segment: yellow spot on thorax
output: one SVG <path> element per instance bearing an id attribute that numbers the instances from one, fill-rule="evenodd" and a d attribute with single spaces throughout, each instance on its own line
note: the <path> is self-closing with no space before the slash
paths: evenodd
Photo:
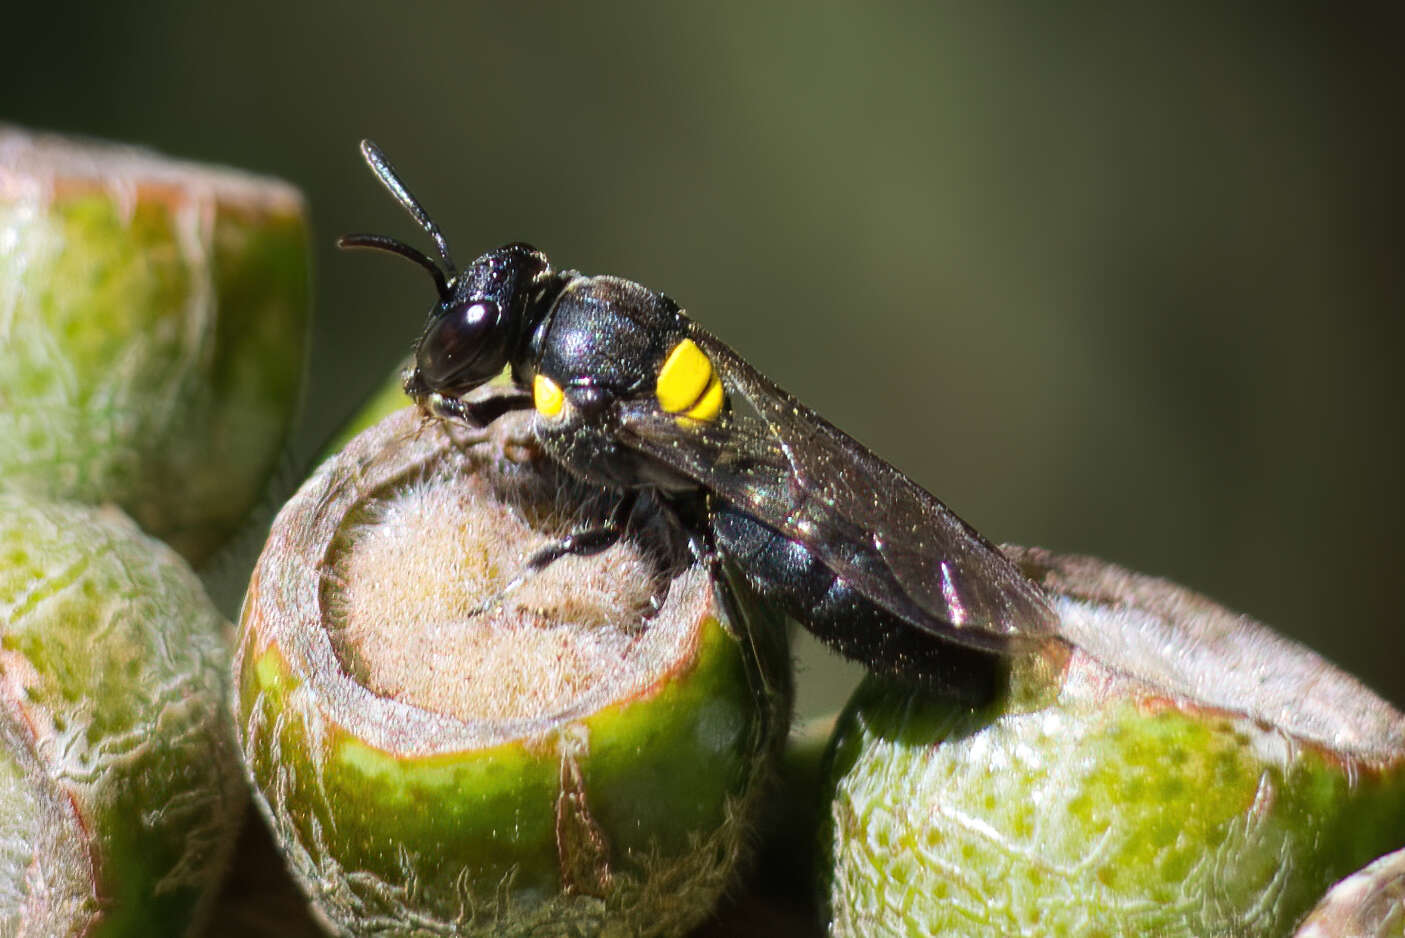
<path id="1" fill-rule="evenodd" d="M 538 373 L 533 380 L 533 394 L 534 406 L 539 413 L 547 417 L 554 417 L 560 414 L 564 401 L 564 395 L 561 387 L 544 374 Z"/>
<path id="2" fill-rule="evenodd" d="M 665 411 L 699 421 L 712 421 L 721 411 L 726 398 L 720 379 L 707 356 L 691 339 L 684 339 L 672 351 L 659 371 L 656 382 L 656 394 L 660 405 Z"/>

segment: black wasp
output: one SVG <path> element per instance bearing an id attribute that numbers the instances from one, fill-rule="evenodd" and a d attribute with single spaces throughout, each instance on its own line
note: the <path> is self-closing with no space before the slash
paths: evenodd
<path id="1" fill-rule="evenodd" d="M 640 496 L 646 493 L 704 542 L 711 556 L 730 561 L 759 593 L 840 652 L 888 674 L 944 685 L 963 685 L 968 670 L 990 663 L 989 652 L 1015 653 L 1052 632 L 1057 618 L 1040 588 L 1028 580 L 987 540 L 914 482 L 781 389 L 687 317 L 669 297 L 622 278 L 553 270 L 545 254 L 519 242 L 488 252 L 460 272 L 451 259 L 446 239 L 373 142 L 362 142 L 362 155 L 381 182 L 434 241 L 443 267 L 411 245 L 379 235 L 346 235 L 340 246 L 377 249 L 404 256 L 430 271 L 438 292 L 404 389 L 427 413 L 481 427 L 510 409 L 535 408 L 535 431 L 544 452 L 583 480 L 621 493 L 615 508 L 598 526 L 569 536 L 533 557 L 528 565 L 542 566 L 565 554 L 598 552 L 618 540 Z M 509 367 L 516 394 L 475 404 L 464 397 Z"/>

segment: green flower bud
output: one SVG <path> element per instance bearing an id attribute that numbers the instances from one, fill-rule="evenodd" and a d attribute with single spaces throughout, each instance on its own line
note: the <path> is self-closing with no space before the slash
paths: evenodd
<path id="1" fill-rule="evenodd" d="M 297 878 L 325 922 L 339 933 L 397 935 L 681 934 L 706 916 L 737 870 L 784 732 L 790 698 L 784 632 L 775 621 L 757 619 L 732 590 L 713 582 L 657 508 L 639 513 L 627 539 L 594 556 L 566 556 L 531 574 L 523 566 L 535 549 L 605 510 L 605 499 L 567 478 L 535 449 L 526 423 L 512 415 L 471 436 L 405 408 L 363 433 L 315 474 L 277 518 L 246 598 L 235 666 L 240 737 L 258 803 Z"/>
<path id="2" fill-rule="evenodd" d="M 835 935 L 1043 935 L 1278 936 L 1287 933 L 1336 879 L 1405 840 L 1405 718 L 1357 682 L 1298 645 L 1175 585 L 1094 561 L 1026 550 L 1017 555 L 1056 598 L 1065 642 L 1052 642 L 1043 656 L 1016 662 L 1004 699 L 984 706 L 926 695 L 869 679 L 842 717 L 833 742 L 825 886 Z"/>
<path id="3" fill-rule="evenodd" d="M 1336 884 L 1293 934 L 1294 938 L 1394 938 L 1405 933 L 1405 848 L 1379 858 Z"/>
<path id="4" fill-rule="evenodd" d="M 233 171 L 180 163 L 137 149 L 37 135 L 0 125 L 0 403 L 0 477 L 5 485 L 60 499 L 118 503 L 145 528 L 199 563 L 232 531 L 256 501 L 279 452 L 298 397 L 308 315 L 309 262 L 303 200 L 285 183 Z"/>
<path id="5" fill-rule="evenodd" d="M 49 502 L 16 493 L 0 493 L 0 935 L 139 936 L 192 934 L 232 845 L 246 798 L 225 705 L 227 628 L 187 565 L 165 545 L 146 536 L 118 510 Z"/>

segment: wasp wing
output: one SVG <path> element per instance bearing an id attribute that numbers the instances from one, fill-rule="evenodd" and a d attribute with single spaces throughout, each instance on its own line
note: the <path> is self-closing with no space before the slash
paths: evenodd
<path id="1" fill-rule="evenodd" d="M 806 548 L 866 598 L 921 629 L 970 647 L 1007 652 L 1053 631 L 1058 618 L 1039 587 L 1024 577 L 998 549 L 921 487 L 756 371 L 721 341 L 692 324 L 691 337 L 710 359 L 734 403 L 731 411 L 714 422 L 681 421 L 648 398 L 627 402 L 621 407 L 619 435 L 622 443 L 657 459 Z M 754 415 L 737 405 L 748 404 Z"/>

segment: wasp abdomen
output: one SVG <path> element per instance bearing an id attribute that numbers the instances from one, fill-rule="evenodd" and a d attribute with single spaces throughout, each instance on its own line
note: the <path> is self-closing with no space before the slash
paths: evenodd
<path id="1" fill-rule="evenodd" d="M 710 515 L 716 549 L 731 561 L 761 596 L 806 627 L 816 637 L 845 656 L 865 662 L 891 676 L 968 696 L 983 698 L 993 694 L 1001 660 L 999 656 L 960 646 L 918 629 L 860 594 L 851 584 L 828 568 L 804 545 L 780 533 L 750 515 L 726 505 L 714 504 Z"/>

